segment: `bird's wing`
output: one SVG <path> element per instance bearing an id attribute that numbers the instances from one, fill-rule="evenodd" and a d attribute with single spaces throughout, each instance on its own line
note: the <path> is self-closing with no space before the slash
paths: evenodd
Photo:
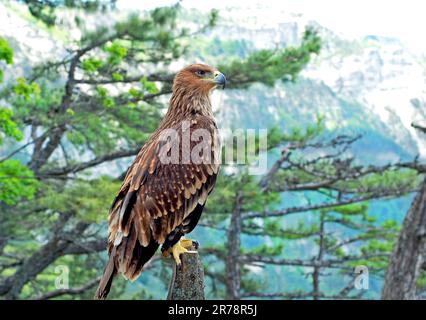
<path id="1" fill-rule="evenodd" d="M 172 128 L 177 134 L 175 138 L 169 139 L 160 139 L 159 135 L 154 134 L 152 139 L 142 148 L 128 172 L 120 191 L 111 208 L 109 219 L 109 245 L 119 246 L 123 238 L 128 238 L 132 231 L 133 243 L 137 239 L 141 246 L 147 247 L 153 239 L 161 245 L 169 233 L 182 223 L 195 208 L 199 204 L 204 205 L 208 195 L 213 188 L 219 168 L 218 155 L 219 144 L 216 125 L 212 119 L 204 116 L 198 116 L 190 120 L 184 130 L 181 122 Z M 205 163 L 194 163 L 182 164 L 182 146 L 186 143 L 179 143 L 188 131 L 192 134 L 203 129 L 202 134 L 193 134 L 190 139 L 190 150 L 195 150 L 196 145 L 200 146 L 201 139 L 210 146 L 210 154 L 204 151 L 203 157 L 211 158 Z M 165 163 L 160 155 L 172 154 L 177 146 L 179 153 L 179 164 Z M 205 132 L 211 137 L 206 139 Z"/>

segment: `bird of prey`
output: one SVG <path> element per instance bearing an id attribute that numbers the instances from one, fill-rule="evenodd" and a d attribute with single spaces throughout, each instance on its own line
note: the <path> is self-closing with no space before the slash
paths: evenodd
<path id="1" fill-rule="evenodd" d="M 220 144 L 217 133 L 217 127 L 212 111 L 210 93 L 217 87 L 225 87 L 226 80 L 224 75 L 213 67 L 202 64 L 193 64 L 178 72 L 174 79 L 173 90 L 168 110 L 157 129 L 142 148 L 129 168 L 123 183 L 111 207 L 109 215 L 108 261 L 95 296 L 98 299 L 105 299 L 109 293 L 114 276 L 119 273 L 129 280 L 135 280 L 140 274 L 144 265 L 150 260 L 160 246 L 164 256 L 172 255 L 177 265 L 181 265 L 180 255 L 193 245 L 193 240 L 181 238 L 194 229 L 199 220 L 208 196 L 214 187 L 219 168 L 219 152 Z"/>

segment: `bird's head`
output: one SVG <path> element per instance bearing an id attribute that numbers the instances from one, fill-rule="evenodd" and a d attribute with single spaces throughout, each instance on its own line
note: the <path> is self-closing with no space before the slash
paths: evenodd
<path id="1" fill-rule="evenodd" d="M 225 88 L 226 83 L 226 79 L 224 75 L 215 68 L 204 64 L 192 64 L 179 71 L 175 77 L 173 85 L 173 90 L 176 90 L 178 88 L 185 88 L 185 90 L 190 90 L 195 93 L 196 92 L 202 94 L 207 94 L 217 87 Z"/>

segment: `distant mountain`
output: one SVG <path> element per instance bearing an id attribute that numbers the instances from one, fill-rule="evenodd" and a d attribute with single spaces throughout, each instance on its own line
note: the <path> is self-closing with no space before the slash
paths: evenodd
<path id="1" fill-rule="evenodd" d="M 307 25 L 315 26 L 323 40 L 323 47 L 320 55 L 314 59 L 302 73 L 296 83 L 279 83 L 272 89 L 266 89 L 262 86 L 255 86 L 249 91 L 229 91 L 224 93 L 220 115 L 223 127 L 236 126 L 263 127 L 276 124 L 286 127 L 312 122 L 318 113 L 325 117 L 327 128 L 333 132 L 337 130 L 346 132 L 363 133 L 365 137 L 356 148 L 361 153 L 361 159 L 371 162 L 386 162 L 409 158 L 418 154 L 426 158 L 426 137 L 411 127 L 412 122 L 426 123 L 426 68 L 423 59 L 412 54 L 396 39 L 367 35 L 359 40 L 348 40 L 339 36 L 337 32 L 325 28 L 314 21 L 307 21 L 302 15 L 289 13 L 273 14 L 266 7 L 262 10 L 255 10 L 233 7 L 223 12 L 225 18 L 220 20 L 220 25 L 210 33 L 211 42 L 202 44 L 203 50 L 194 49 L 194 54 L 201 60 L 219 62 L 227 56 L 237 56 L 244 57 L 251 49 L 268 47 L 297 45 L 304 30 Z M 223 47 L 228 51 L 217 52 L 214 48 Z M 214 51 L 214 56 L 208 53 Z"/>
<path id="2" fill-rule="evenodd" d="M 363 133 L 365 138 L 359 142 L 355 149 L 362 161 L 375 162 L 395 161 L 401 158 L 411 158 L 418 154 L 426 158 L 426 138 L 410 126 L 412 122 L 426 122 L 426 65 L 423 59 L 412 54 L 396 39 L 367 35 L 359 40 L 346 40 L 335 31 L 324 28 L 316 22 L 307 20 L 300 13 L 276 12 L 275 8 L 261 7 L 234 7 L 220 11 L 219 26 L 211 31 L 206 39 L 199 40 L 192 48 L 188 61 L 199 60 L 218 65 L 224 59 L 243 57 L 256 48 L 297 45 L 306 26 L 311 24 L 318 30 L 323 40 L 323 47 L 320 55 L 316 57 L 302 73 L 296 83 L 277 83 L 273 89 L 256 84 L 248 91 L 232 90 L 216 95 L 215 100 L 219 99 L 222 106 L 217 112 L 222 127 L 261 128 L 278 125 L 285 129 L 297 125 L 311 123 L 319 113 L 324 116 L 327 128 L 332 132 Z M 32 19 L 16 6 L 11 7 L 0 3 L 0 34 L 8 38 L 15 50 L 14 76 L 24 75 L 28 70 L 28 63 L 66 54 L 60 32 L 47 29 Z M 202 20 L 202 14 L 196 10 L 186 10 L 183 15 L 188 24 Z M 77 33 L 71 30 L 70 34 Z"/>

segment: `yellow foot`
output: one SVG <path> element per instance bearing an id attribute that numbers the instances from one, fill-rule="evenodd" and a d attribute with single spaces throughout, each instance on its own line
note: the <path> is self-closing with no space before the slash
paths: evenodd
<path id="1" fill-rule="evenodd" d="M 171 254 L 172 254 L 175 261 L 178 266 L 182 265 L 181 264 L 180 255 L 183 253 L 188 252 L 188 250 L 194 247 L 196 249 L 199 247 L 198 242 L 193 240 L 187 239 L 180 239 L 176 244 L 167 250 L 163 252 L 163 257 L 167 257 Z"/>
<path id="2" fill-rule="evenodd" d="M 171 248 L 173 257 L 175 261 L 177 266 L 181 266 L 181 262 L 180 255 L 188 251 L 182 244 L 180 240 L 178 243 L 177 243 Z"/>
<path id="3" fill-rule="evenodd" d="M 180 242 L 181 246 L 182 246 L 187 249 L 191 249 L 193 246 L 197 250 L 199 245 L 197 241 L 189 239 L 181 239 Z"/>

